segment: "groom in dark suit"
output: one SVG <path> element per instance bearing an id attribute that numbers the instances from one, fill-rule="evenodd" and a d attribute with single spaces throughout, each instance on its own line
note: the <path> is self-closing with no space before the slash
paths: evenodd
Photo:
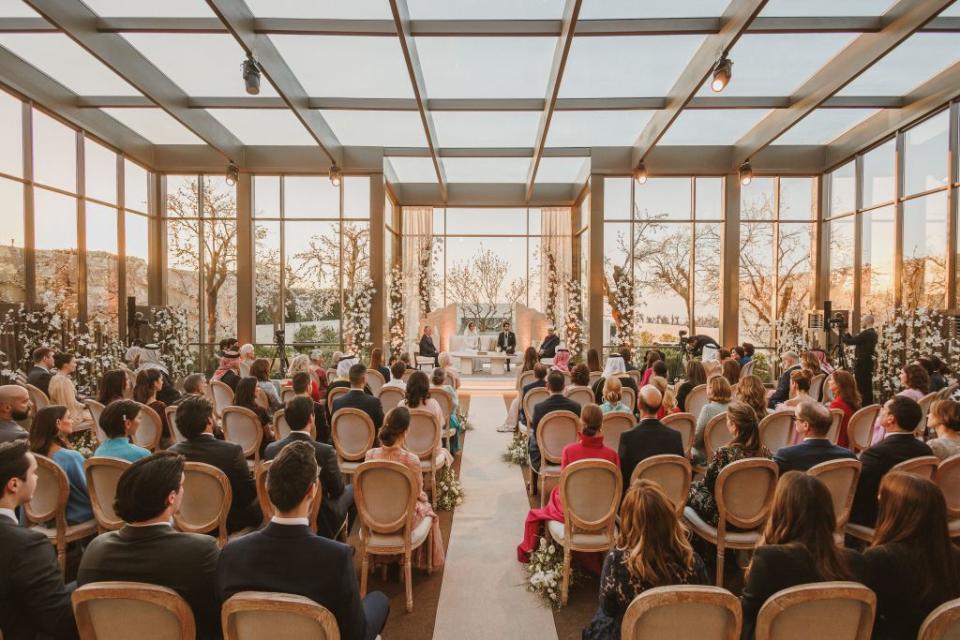
<path id="1" fill-rule="evenodd" d="M 424 327 L 422 336 L 419 343 L 419 355 L 425 357 L 430 357 L 434 358 L 434 366 L 439 366 L 438 359 L 439 352 L 432 338 L 433 328 L 428 325 Z"/>
<path id="2" fill-rule="evenodd" d="M 511 326 L 510 322 L 504 321 L 502 325 L 502 331 L 499 333 L 497 341 L 497 350 L 506 354 L 511 355 L 515 354 L 516 348 L 516 336 L 511 330 Z M 510 372 L 510 360 L 506 359 L 506 370 Z"/>

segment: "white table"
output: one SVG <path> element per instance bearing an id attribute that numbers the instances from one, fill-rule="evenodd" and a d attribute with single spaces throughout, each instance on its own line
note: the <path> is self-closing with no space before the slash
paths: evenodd
<path id="1" fill-rule="evenodd" d="M 516 355 L 511 355 L 501 352 L 494 352 L 488 355 L 491 364 L 490 371 L 491 375 L 502 375 L 506 374 L 505 367 L 506 362 L 515 362 Z"/>
<path id="2" fill-rule="evenodd" d="M 491 351 L 484 352 L 470 351 L 456 351 L 449 354 L 460 359 L 460 370 L 463 375 L 471 375 L 476 372 L 482 372 L 482 363 L 485 361 L 491 361 L 491 375 L 504 375 L 505 371 L 505 365 L 508 360 L 512 360 L 516 357 L 501 352 Z"/>

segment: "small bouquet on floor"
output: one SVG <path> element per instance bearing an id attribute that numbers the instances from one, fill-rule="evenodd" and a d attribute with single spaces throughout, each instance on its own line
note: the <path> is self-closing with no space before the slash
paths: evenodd
<path id="1" fill-rule="evenodd" d="M 563 549 L 545 537 L 541 537 L 537 548 L 531 553 L 527 567 L 528 575 L 526 588 L 544 598 L 551 607 L 556 608 L 561 607 L 561 590 L 563 570 Z M 574 584 L 575 573 L 571 571 L 570 586 Z"/>
<path id="2" fill-rule="evenodd" d="M 474 427 L 467 417 L 462 411 L 462 408 L 458 408 L 457 413 L 457 417 L 459 421 L 462 431 L 469 431 L 474 429 Z"/>
<path id="3" fill-rule="evenodd" d="M 518 430 L 515 431 L 511 442 L 503 455 L 505 461 L 512 464 L 522 465 L 526 464 L 527 456 L 527 436 Z"/>
<path id="4" fill-rule="evenodd" d="M 464 493 L 462 486 L 454 471 L 452 465 L 447 465 L 438 471 L 437 484 L 437 509 L 441 511 L 453 511 L 455 507 L 459 506 L 463 503 Z"/>

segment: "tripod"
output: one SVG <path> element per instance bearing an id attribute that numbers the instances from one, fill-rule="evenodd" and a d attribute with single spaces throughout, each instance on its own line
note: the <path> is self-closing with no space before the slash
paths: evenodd
<path id="1" fill-rule="evenodd" d="M 834 363 L 836 369 L 840 369 L 849 370 L 849 365 L 847 359 L 846 352 L 842 340 L 842 336 L 838 335 L 837 343 L 831 347 L 828 352 L 829 359 Z M 830 336 L 830 332 L 827 333 L 828 341 Z"/>
<path id="2" fill-rule="evenodd" d="M 287 356 L 285 346 L 285 330 L 276 330 L 275 335 L 274 352 L 271 358 L 271 371 L 275 362 L 279 357 L 279 370 L 281 377 L 285 377 L 288 364 Z"/>

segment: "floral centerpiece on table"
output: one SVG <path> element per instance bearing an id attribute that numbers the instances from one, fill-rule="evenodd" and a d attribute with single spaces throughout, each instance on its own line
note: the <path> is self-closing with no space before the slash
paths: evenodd
<path id="1" fill-rule="evenodd" d="M 561 604 L 561 591 L 563 571 L 563 548 L 546 539 L 546 537 L 541 537 L 538 547 L 531 553 L 527 567 L 528 574 L 527 581 L 527 589 L 543 597 L 552 608 L 559 608 Z M 576 572 L 571 569 L 570 586 L 572 587 L 577 580 Z"/>
<path id="2" fill-rule="evenodd" d="M 462 504 L 464 497 L 464 492 L 461 484 L 455 473 L 452 465 L 447 465 L 438 471 L 437 484 L 437 509 L 444 511 L 453 511 L 454 508 Z"/>
<path id="3" fill-rule="evenodd" d="M 370 316 L 375 290 L 374 283 L 368 274 L 357 278 L 354 289 L 350 291 L 346 301 L 346 307 L 344 315 L 344 321 L 348 339 L 347 348 L 353 353 L 358 355 L 369 352 L 372 345 L 371 338 L 371 325 Z"/>

